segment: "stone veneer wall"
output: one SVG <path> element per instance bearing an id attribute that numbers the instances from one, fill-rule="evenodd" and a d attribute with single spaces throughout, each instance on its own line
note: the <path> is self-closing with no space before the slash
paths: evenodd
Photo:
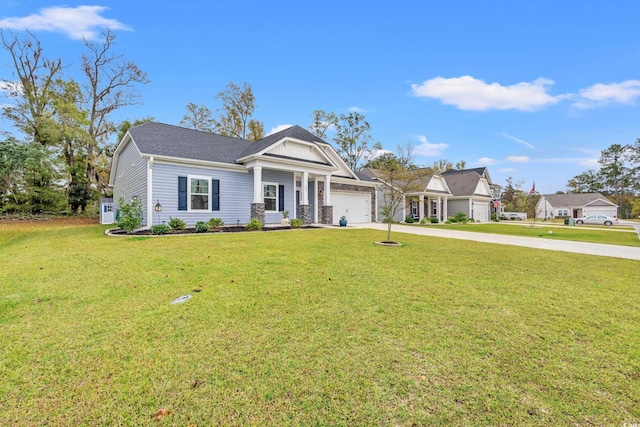
<path id="1" fill-rule="evenodd" d="M 375 187 L 366 187 L 357 185 L 349 184 L 335 183 L 331 182 L 331 191 L 346 191 L 353 192 L 366 193 L 370 194 L 371 198 L 371 222 L 374 222 L 376 218 L 376 213 L 375 209 L 376 203 L 376 191 Z M 318 194 L 319 206 L 322 208 L 324 201 L 324 182 L 320 181 L 318 183 Z M 333 218 L 331 222 L 333 224 Z"/>
<path id="2" fill-rule="evenodd" d="M 312 218 L 311 205 L 299 205 L 298 207 L 297 218 L 301 219 L 303 222 L 303 224 L 307 225 L 312 223 Z"/>
<path id="3" fill-rule="evenodd" d="M 333 224 L 333 206 L 321 206 L 320 209 L 320 223 L 325 224 L 329 225 Z"/>
<path id="4" fill-rule="evenodd" d="M 263 203 L 252 203 L 251 206 L 251 218 L 253 219 L 255 218 L 259 220 L 264 226 L 265 220 L 265 204 Z"/>

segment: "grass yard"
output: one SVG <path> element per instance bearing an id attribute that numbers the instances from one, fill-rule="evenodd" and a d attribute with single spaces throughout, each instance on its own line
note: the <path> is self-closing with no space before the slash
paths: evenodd
<path id="1" fill-rule="evenodd" d="M 561 227 L 554 225 L 547 225 L 538 221 L 533 227 L 530 222 L 522 221 L 514 223 L 481 223 L 422 225 L 417 224 L 413 226 L 437 227 L 454 230 L 518 236 L 529 237 L 540 237 L 550 239 L 566 240 L 640 247 L 640 240 L 637 233 L 630 227 L 613 227 L 583 226 Z M 548 233 L 552 230 L 552 234 Z"/>
<path id="2" fill-rule="evenodd" d="M 522 426 L 617 425 L 640 422 L 640 263 L 630 260 L 395 234 L 405 245 L 394 249 L 375 245 L 386 233 L 368 230 L 332 229 L 161 237 L 108 238 L 103 235 L 104 226 L 30 227 L 0 223 L 0 425 L 130 425 L 134 426 L 285 425 L 351 426 L 362 425 Z M 188 293 L 194 297 L 182 304 L 171 305 L 171 300 Z M 162 407 L 171 412 L 157 421 L 155 415 Z"/>

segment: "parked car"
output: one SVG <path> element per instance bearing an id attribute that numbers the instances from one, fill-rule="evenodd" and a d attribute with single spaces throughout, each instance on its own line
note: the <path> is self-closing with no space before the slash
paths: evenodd
<path id="1" fill-rule="evenodd" d="M 590 216 L 580 217 L 575 219 L 575 224 L 596 224 L 601 225 L 610 226 L 614 224 L 618 224 L 618 219 L 616 218 L 605 215 L 588 215 Z"/>

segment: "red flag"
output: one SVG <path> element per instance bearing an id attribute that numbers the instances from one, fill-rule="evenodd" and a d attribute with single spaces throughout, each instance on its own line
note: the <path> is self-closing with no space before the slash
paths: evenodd
<path id="1" fill-rule="evenodd" d="M 535 182 L 534 180 L 532 188 L 529 193 L 530 195 L 534 195 L 535 193 Z"/>

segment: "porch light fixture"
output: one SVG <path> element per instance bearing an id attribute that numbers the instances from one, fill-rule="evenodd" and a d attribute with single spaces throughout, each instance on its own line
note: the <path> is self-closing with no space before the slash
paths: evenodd
<path id="1" fill-rule="evenodd" d="M 157 204 L 155 206 L 155 211 L 157 212 L 158 220 L 158 224 L 160 224 L 160 213 L 162 210 L 162 205 L 159 203 L 159 199 L 157 199 Z"/>

